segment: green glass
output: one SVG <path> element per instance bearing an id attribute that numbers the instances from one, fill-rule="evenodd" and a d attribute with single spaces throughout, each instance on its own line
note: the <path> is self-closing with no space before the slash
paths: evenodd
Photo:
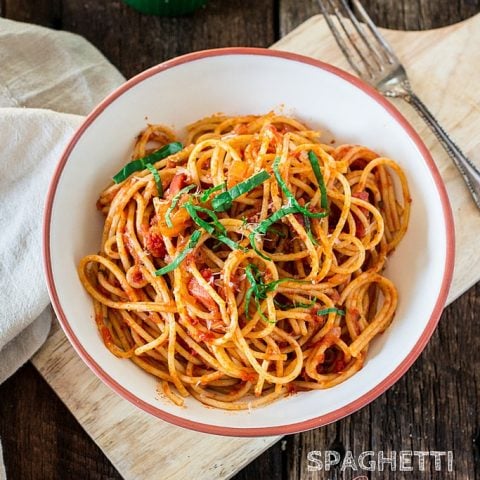
<path id="1" fill-rule="evenodd" d="M 122 0 L 128 5 L 143 13 L 147 14 L 163 16 L 176 16 L 188 14 L 203 6 L 207 3 L 207 0 Z"/>

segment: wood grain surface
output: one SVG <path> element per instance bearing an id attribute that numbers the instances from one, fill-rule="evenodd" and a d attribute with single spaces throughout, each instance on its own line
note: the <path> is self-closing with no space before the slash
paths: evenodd
<path id="1" fill-rule="evenodd" d="M 480 288 L 477 284 L 445 310 L 438 328 L 426 349 L 408 373 L 387 392 L 362 410 L 334 424 L 308 432 L 286 437 L 242 470 L 234 479 L 292 479 L 355 478 L 351 471 L 344 475 L 339 471 L 311 473 L 307 471 L 307 453 L 312 450 L 363 451 L 396 450 L 455 451 L 454 473 L 436 472 L 430 462 L 426 473 L 370 472 L 368 478 L 396 478 L 469 479 L 480 478 L 480 443 L 479 392 L 480 338 L 477 332 L 480 325 Z M 1 0 L 0 14 L 5 17 L 72 31 L 83 35 L 95 45 L 128 77 L 158 62 L 189 51 L 222 46 L 241 45 L 268 46 L 320 10 L 314 1 L 288 0 L 211 0 L 206 7 L 193 16 L 170 19 L 142 16 L 118 1 L 56 0 Z M 27 364 L 0 387 L 0 430 L 8 476 L 12 479 L 72 479 L 81 478 L 116 479 L 121 477 L 31 365 Z M 364 5 L 378 25 L 400 29 L 425 29 L 455 23 L 480 11 L 480 0 L 364 0 Z M 158 478 L 162 478 L 160 464 Z"/>

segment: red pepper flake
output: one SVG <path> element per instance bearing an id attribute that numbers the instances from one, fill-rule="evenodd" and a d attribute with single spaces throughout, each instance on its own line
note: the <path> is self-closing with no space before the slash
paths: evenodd
<path id="1" fill-rule="evenodd" d="M 244 371 L 243 369 L 240 374 L 242 381 L 247 382 L 254 383 L 257 379 L 257 374 L 253 372 Z"/>
<path id="2" fill-rule="evenodd" d="M 211 343 L 215 338 L 215 335 L 211 332 L 200 332 L 198 336 L 199 340 L 199 341 L 209 344 L 207 343 Z"/>
<path id="3" fill-rule="evenodd" d="M 144 279 L 142 271 L 138 268 L 134 271 L 132 279 L 137 283 L 139 283 L 143 281 Z"/>
<path id="4" fill-rule="evenodd" d="M 243 135 L 248 134 L 248 129 L 246 125 L 247 124 L 240 123 L 238 124 L 236 124 L 233 129 L 234 133 L 238 135 Z"/>
<path id="5" fill-rule="evenodd" d="M 145 278 L 139 265 L 135 264 L 128 270 L 126 274 L 126 278 L 128 282 L 133 288 L 140 289 L 146 286 L 148 282 Z"/>

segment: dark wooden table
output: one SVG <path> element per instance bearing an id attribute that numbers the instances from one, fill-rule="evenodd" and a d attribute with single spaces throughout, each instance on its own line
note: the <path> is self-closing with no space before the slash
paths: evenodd
<path id="1" fill-rule="evenodd" d="M 399 479 L 480 479 L 480 334 L 480 283 L 445 310 L 438 328 L 424 352 L 405 376 L 377 400 L 349 417 L 326 427 L 286 437 L 254 461 L 236 476 L 235 480 L 258 479 L 350 478 Z M 170 19 L 142 16 L 116 0 L 0 0 L 0 16 L 74 32 L 86 37 L 127 77 L 169 58 L 195 50 L 227 46 L 268 46 L 314 14 L 320 13 L 315 0 L 211 0 L 206 7 L 192 16 Z M 0 387 L 0 434 L 9 479 L 120 479 L 119 474 L 32 366 L 28 363 Z M 385 472 L 367 472 L 369 476 L 361 477 L 350 470 L 344 475 L 338 470 L 313 473 L 307 471 L 308 462 L 307 453 L 312 450 L 335 450 L 343 454 L 350 450 L 357 456 L 364 451 L 452 451 L 454 456 L 454 472 L 441 471 L 435 471 L 433 457 L 426 461 L 426 472 L 391 472 L 387 465 Z M 480 0 L 364 0 L 364 4 L 377 25 L 399 29 L 424 29 L 452 24 L 480 12 Z"/>

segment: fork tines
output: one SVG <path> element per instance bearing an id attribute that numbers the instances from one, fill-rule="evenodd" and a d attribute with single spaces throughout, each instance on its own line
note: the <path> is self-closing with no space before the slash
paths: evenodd
<path id="1" fill-rule="evenodd" d="M 398 65 L 399 61 L 390 46 L 381 35 L 377 28 L 361 4 L 359 0 L 352 0 L 356 12 L 351 9 L 345 0 L 317 0 L 329 27 L 333 34 L 337 43 L 351 66 L 360 77 L 371 80 L 383 72 L 388 67 Z"/>

